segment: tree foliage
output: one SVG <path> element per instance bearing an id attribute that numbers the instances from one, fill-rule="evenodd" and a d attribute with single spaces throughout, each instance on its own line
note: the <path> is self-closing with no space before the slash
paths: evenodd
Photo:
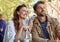
<path id="1" fill-rule="evenodd" d="M 34 4 L 30 4 L 34 1 L 32 0 L 0 0 L 0 15 L 1 13 L 6 21 L 12 18 L 13 17 L 13 13 L 16 7 L 21 4 L 26 4 L 29 9 L 31 10 L 31 9 L 33 5 Z M 31 12 L 30 10 L 29 13 Z"/>

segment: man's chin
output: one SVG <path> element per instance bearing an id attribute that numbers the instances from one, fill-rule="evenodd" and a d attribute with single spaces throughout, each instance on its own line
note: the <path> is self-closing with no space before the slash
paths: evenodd
<path id="1" fill-rule="evenodd" d="M 44 14 L 38 14 L 38 16 L 43 17 L 46 15 Z"/>

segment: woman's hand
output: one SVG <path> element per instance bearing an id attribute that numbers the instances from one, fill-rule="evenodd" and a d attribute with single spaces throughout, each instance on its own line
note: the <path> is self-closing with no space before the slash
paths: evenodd
<path id="1" fill-rule="evenodd" d="M 28 24 L 29 28 L 29 31 L 31 31 L 33 26 L 33 20 L 30 20 Z"/>
<path id="2" fill-rule="evenodd" d="M 27 25 L 28 26 L 24 26 L 24 30 L 27 30 L 25 31 L 29 30 L 30 27 Z"/>
<path id="3" fill-rule="evenodd" d="M 22 31 L 23 31 L 24 26 L 22 26 L 17 32 L 15 36 L 14 42 L 16 42 L 20 39 Z"/>

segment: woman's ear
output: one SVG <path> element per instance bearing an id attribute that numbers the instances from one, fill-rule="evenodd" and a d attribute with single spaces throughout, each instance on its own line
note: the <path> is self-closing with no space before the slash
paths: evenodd
<path id="1" fill-rule="evenodd" d="M 19 12 L 17 11 L 18 16 L 19 14 Z"/>

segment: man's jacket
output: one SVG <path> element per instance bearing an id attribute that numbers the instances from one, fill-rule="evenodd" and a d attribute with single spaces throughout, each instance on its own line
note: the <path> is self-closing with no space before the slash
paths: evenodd
<path id="1" fill-rule="evenodd" d="M 52 18 L 49 16 L 47 16 L 47 24 L 46 28 L 49 34 L 50 40 L 53 40 L 60 39 L 60 26 L 58 21 L 56 20 L 58 19 Z M 47 42 L 49 40 L 47 39 L 42 38 L 43 34 L 42 35 L 42 30 L 39 20 L 38 22 L 38 18 L 36 17 L 33 22 L 32 34 L 32 38 L 33 42 Z"/>

